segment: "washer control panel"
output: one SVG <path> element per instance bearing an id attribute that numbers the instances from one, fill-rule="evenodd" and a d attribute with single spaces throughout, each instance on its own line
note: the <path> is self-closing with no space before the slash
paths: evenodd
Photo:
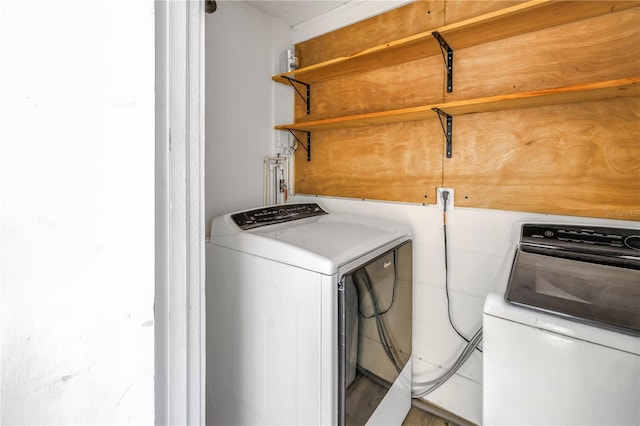
<path id="1" fill-rule="evenodd" d="M 525 243 L 567 247 L 579 251 L 591 248 L 599 248 L 608 251 L 612 250 L 623 253 L 628 250 L 637 256 L 640 251 L 640 230 L 620 228 L 575 226 L 567 225 L 535 224 L 525 224 L 522 228 L 521 241 Z"/>
<path id="2" fill-rule="evenodd" d="M 240 229 L 244 230 L 291 221 L 322 215 L 329 214 L 317 204 L 313 203 L 304 203 L 302 204 L 289 204 L 266 207 L 232 214 L 231 217 L 234 222 Z"/>

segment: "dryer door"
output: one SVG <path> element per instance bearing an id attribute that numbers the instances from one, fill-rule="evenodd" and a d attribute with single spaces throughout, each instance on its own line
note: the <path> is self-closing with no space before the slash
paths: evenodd
<path id="1" fill-rule="evenodd" d="M 338 408 L 340 425 L 364 425 L 369 421 L 410 360 L 412 348 L 411 332 L 412 318 L 412 241 L 407 242 L 344 274 L 340 281 L 338 293 L 339 359 L 339 376 Z"/>

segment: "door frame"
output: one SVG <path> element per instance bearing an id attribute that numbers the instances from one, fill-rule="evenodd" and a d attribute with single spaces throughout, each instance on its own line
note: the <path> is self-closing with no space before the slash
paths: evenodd
<path id="1" fill-rule="evenodd" d="M 189 425 L 205 424 L 205 369 L 206 365 L 204 280 L 205 276 L 204 203 L 204 2 L 199 0 L 179 1 L 155 0 L 156 47 L 156 152 L 155 156 L 156 176 L 155 272 L 156 276 L 155 305 L 155 423 L 160 425 L 181 424 Z"/>

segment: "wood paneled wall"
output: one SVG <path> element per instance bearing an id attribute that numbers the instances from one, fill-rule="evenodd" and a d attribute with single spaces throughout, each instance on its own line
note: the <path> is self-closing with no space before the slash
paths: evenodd
<path id="1" fill-rule="evenodd" d="M 640 220 L 640 100 L 635 98 L 618 99 L 468 115 L 454 118 L 452 158 L 445 158 L 443 132 L 438 119 L 347 129 L 312 132 L 312 161 L 308 162 L 302 148 L 296 152 L 295 193 L 435 204 L 437 186 L 455 188 L 455 205 L 460 206 L 635 220 Z M 455 51 L 453 93 L 446 93 L 443 59 L 439 57 L 429 57 L 311 85 L 311 115 L 297 98 L 294 117 L 296 122 L 423 105 L 432 103 L 550 88 L 640 75 L 640 7 Z M 419 1 L 297 45 L 296 49 L 304 66 L 352 53 L 396 39 L 513 5 L 514 1 Z"/>

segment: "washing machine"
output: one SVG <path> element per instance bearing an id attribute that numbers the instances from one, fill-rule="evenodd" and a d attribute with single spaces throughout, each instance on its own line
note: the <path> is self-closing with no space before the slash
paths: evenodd
<path id="1" fill-rule="evenodd" d="M 495 287 L 486 297 L 483 319 L 483 424 L 492 425 L 640 425 L 640 230 L 604 227 L 546 224 L 523 224 L 519 230 L 519 239 L 509 254 Z"/>
<path id="2" fill-rule="evenodd" d="M 316 203 L 271 206 L 227 214 L 214 219 L 207 243 L 206 296 L 207 309 L 206 422 L 213 425 L 400 425 L 407 414 L 411 403 L 412 303 L 412 246 L 410 229 L 403 225 L 365 217 L 328 212 Z"/>

